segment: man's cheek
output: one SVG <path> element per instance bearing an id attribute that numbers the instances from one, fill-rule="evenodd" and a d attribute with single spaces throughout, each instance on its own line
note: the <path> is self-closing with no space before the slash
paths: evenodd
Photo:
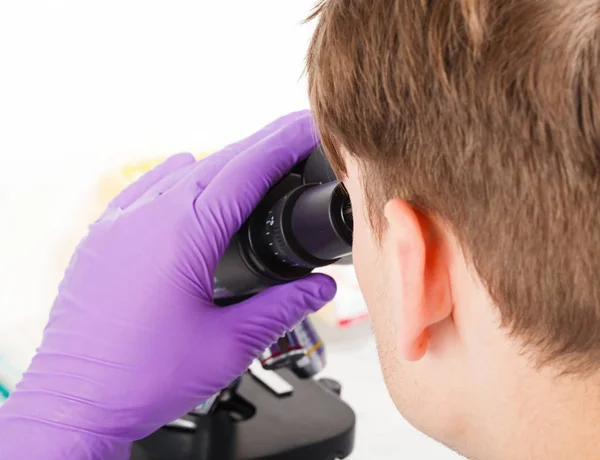
<path id="1" fill-rule="evenodd" d="M 369 250 L 368 246 L 364 244 L 364 240 L 357 234 L 353 244 L 353 261 L 357 279 L 360 288 L 368 307 L 370 308 L 373 300 L 371 295 L 376 267 L 373 267 L 372 259 L 369 256 Z"/>

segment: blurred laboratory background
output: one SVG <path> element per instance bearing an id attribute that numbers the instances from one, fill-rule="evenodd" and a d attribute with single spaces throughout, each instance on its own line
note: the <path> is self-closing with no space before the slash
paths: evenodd
<path id="1" fill-rule="evenodd" d="M 201 157 L 250 134 L 284 113 L 309 108 L 303 62 L 314 24 L 302 24 L 316 0 L 163 1 L 127 0 L 97 2 L 82 0 L 32 0 L 24 2 L 0 1 L 0 382 L 5 393 L 13 387 L 33 356 L 70 254 L 110 197 L 162 158 L 184 150 Z M 415 430 L 398 414 L 384 386 L 366 310 L 350 266 L 332 270 L 341 287 L 337 298 L 316 318 L 328 350 L 328 364 L 323 374 L 341 381 L 343 397 L 357 413 L 356 448 L 349 460 L 450 459 L 459 457 Z"/>

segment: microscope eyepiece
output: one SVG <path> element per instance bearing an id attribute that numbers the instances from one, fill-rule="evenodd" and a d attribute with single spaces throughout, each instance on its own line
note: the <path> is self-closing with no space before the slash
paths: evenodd
<path id="1" fill-rule="evenodd" d="M 353 230 L 353 217 L 351 203 L 349 196 L 346 193 L 342 206 L 342 220 L 347 228 L 350 230 L 351 234 Z"/>
<path id="2" fill-rule="evenodd" d="M 260 243 L 255 247 L 268 265 L 270 259 L 272 268 L 286 273 L 288 267 L 300 267 L 312 270 L 317 267 L 328 265 L 351 251 L 352 229 L 344 218 L 345 195 L 340 186 L 333 182 L 328 184 L 302 186 L 283 197 L 270 209 L 264 219 L 256 223 L 252 231 Z"/>
<path id="3" fill-rule="evenodd" d="M 235 302 L 241 297 L 252 295 L 270 286 L 287 282 L 304 277 L 316 268 L 332 264 L 351 253 L 353 225 L 352 212 L 349 198 L 342 185 L 333 180 L 332 171 L 323 166 L 322 150 L 318 147 L 309 157 L 307 161 L 289 174 L 271 189 L 229 245 L 216 270 L 214 297 L 216 302 L 223 305 Z"/>

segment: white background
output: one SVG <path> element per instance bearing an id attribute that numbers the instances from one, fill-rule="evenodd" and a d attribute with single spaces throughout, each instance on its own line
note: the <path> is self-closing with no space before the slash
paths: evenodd
<path id="1" fill-rule="evenodd" d="M 208 152 L 251 133 L 281 114 L 308 107 L 303 57 L 314 25 L 300 25 L 313 5 L 313 0 L 203 1 L 33 1 L 0 0 L 0 353 L 18 366 L 26 366 L 39 338 L 64 265 L 65 254 L 93 216 L 86 214 L 99 177 L 131 161 L 183 151 Z M 458 457 L 412 429 L 396 412 L 383 384 L 370 331 L 361 328 L 329 342 L 330 362 L 326 373 L 343 381 L 344 395 L 358 414 L 357 445 L 351 460 L 392 459 L 449 459 Z"/>

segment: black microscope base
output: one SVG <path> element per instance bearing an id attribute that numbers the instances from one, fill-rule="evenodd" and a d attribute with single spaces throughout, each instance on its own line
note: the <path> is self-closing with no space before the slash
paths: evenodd
<path id="1" fill-rule="evenodd" d="M 351 408 L 333 391 L 323 384 L 311 379 L 303 380 L 287 369 L 276 371 L 295 388 L 290 396 L 278 397 L 247 373 L 242 378 L 235 397 L 210 416 L 195 417 L 187 416 L 199 426 L 195 432 L 186 432 L 163 428 L 146 438 L 134 443 L 131 460 L 329 460 L 346 458 L 352 451 L 354 444 L 355 415 Z M 230 409 L 237 405 L 237 412 L 243 414 L 242 420 L 234 421 L 226 404 Z"/>

